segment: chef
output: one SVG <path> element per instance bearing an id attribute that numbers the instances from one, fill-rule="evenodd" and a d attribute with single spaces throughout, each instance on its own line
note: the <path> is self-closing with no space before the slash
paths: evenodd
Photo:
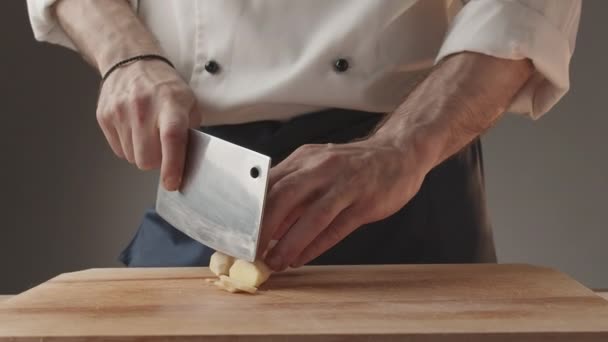
<path id="1" fill-rule="evenodd" d="M 28 10 L 35 39 L 74 49 L 101 74 L 101 82 L 96 117 L 113 153 L 142 170 L 160 169 L 161 183 L 168 191 L 179 189 L 184 162 L 188 128 L 195 128 L 270 156 L 273 160 L 262 232 L 262 250 L 272 240 L 278 241 L 264 260 L 276 271 L 308 264 L 474 263 L 496 261 L 491 225 L 486 208 L 480 135 L 489 130 L 506 111 L 537 119 L 547 112 L 569 90 L 569 63 L 574 50 L 581 8 L 581 0 L 386 0 L 380 1 L 346 0 L 279 1 L 275 0 L 139 0 L 27 0 Z M 137 233 L 120 257 L 127 266 L 183 266 L 206 265 L 213 251 L 179 232 L 150 209 L 146 212 Z"/>

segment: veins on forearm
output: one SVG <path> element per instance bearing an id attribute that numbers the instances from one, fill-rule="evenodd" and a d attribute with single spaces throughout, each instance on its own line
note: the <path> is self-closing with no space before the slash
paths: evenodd
<path id="1" fill-rule="evenodd" d="M 414 150 L 418 151 L 422 160 L 432 168 L 465 146 L 496 123 L 519 90 L 525 83 L 531 74 L 533 69 L 530 62 L 526 60 L 505 60 L 475 53 L 461 53 L 448 58 L 436 66 L 432 72 L 414 88 L 401 105 L 381 124 L 373 135 L 373 139 L 391 143 L 398 146 L 414 145 Z"/>

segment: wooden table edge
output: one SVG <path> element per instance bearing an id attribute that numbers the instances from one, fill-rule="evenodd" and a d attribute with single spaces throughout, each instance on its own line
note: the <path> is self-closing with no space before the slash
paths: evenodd
<path id="1" fill-rule="evenodd" d="M 593 291 L 599 296 L 607 300 L 608 300 L 608 289 L 598 289 Z M 0 303 L 9 299 L 17 295 L 0 295 Z"/>

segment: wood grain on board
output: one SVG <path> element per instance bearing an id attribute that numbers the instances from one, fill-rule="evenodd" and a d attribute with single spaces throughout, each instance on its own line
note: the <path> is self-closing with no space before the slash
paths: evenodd
<path id="1" fill-rule="evenodd" d="M 608 302 L 568 276 L 551 269 L 526 265 L 476 264 L 469 265 L 315 266 L 274 274 L 257 294 L 229 294 L 204 281 L 213 275 L 205 268 L 97 269 L 64 274 L 23 293 L 0 305 L 0 340 L 67 339 L 72 341 L 131 340 L 144 338 L 154 340 L 175 339 L 193 341 L 202 337 L 210 341 L 230 341 L 237 337 L 241 341 L 362 341 L 399 340 L 431 342 L 438 341 L 468 341 L 475 337 L 487 341 L 608 341 Z"/>

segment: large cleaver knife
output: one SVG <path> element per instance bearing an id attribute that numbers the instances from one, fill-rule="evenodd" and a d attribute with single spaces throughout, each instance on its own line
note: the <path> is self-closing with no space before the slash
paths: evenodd
<path id="1" fill-rule="evenodd" d="M 253 262 L 256 257 L 271 159 L 264 155 L 194 129 L 190 129 L 185 164 L 181 186 L 178 191 L 167 192 L 160 183 L 157 190 L 156 212 L 169 223 L 193 239 L 213 249 L 235 257 Z"/>

